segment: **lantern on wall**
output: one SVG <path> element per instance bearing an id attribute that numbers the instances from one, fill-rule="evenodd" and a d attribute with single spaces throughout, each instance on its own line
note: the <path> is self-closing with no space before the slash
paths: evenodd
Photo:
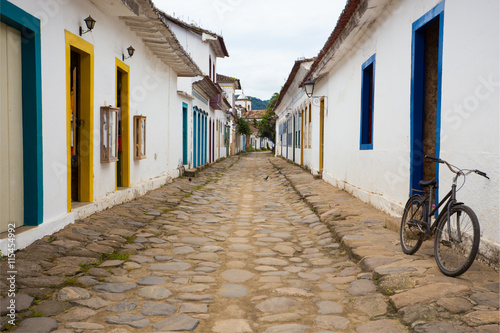
<path id="1" fill-rule="evenodd" d="M 308 78 L 308 80 L 303 84 L 304 90 L 306 94 L 308 97 L 312 97 L 313 95 L 315 82 L 310 79 L 312 78 Z"/>

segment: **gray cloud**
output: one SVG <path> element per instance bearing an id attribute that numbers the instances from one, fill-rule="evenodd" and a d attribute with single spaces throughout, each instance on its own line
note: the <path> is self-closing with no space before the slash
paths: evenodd
<path id="1" fill-rule="evenodd" d="M 333 30 L 340 14 L 345 5 L 345 0 L 310 0 L 306 2 L 297 0 L 154 0 L 155 5 L 162 10 L 189 23 L 194 23 L 205 29 L 210 30 L 223 36 L 230 56 L 229 58 L 219 59 L 217 64 L 219 73 L 240 78 L 245 94 L 267 100 L 282 87 L 295 61 L 298 57 L 311 57 L 316 56 Z"/>

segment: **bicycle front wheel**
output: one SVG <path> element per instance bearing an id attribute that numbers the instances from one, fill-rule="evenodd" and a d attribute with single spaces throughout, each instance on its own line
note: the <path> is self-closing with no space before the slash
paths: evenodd
<path id="1" fill-rule="evenodd" d="M 445 275 L 453 277 L 458 276 L 467 271 L 472 264 L 477 254 L 480 240 L 480 226 L 476 215 L 472 209 L 464 205 L 458 205 L 451 208 L 449 213 L 444 214 L 443 218 L 440 219 L 436 228 L 434 249 L 436 262 L 439 268 Z"/>
<path id="2" fill-rule="evenodd" d="M 402 218 L 400 230 L 400 241 L 403 252 L 410 255 L 416 253 L 422 244 L 423 240 L 421 231 L 416 224 L 410 220 L 422 220 L 424 216 L 423 202 L 424 198 L 420 195 L 414 195 L 409 198 L 406 204 Z"/>

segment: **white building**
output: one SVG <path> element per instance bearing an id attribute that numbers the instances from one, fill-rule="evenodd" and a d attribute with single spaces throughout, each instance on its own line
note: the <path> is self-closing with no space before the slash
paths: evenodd
<path id="1" fill-rule="evenodd" d="M 499 2 L 494 0 L 475 1 L 457 0 L 390 1 L 386 0 L 349 0 L 335 28 L 309 71 L 303 78 L 301 85 L 309 78 L 315 83 L 313 97 L 309 100 L 312 107 L 312 135 L 311 160 L 305 158 L 313 173 L 321 172 L 324 180 L 395 216 L 400 216 L 409 194 L 419 187 L 418 182 L 422 179 L 437 179 L 439 183 L 438 197 L 443 198 L 450 188 L 452 176 L 447 167 L 423 160 L 424 155 L 437 156 L 462 168 L 478 169 L 487 173 L 491 180 L 471 174 L 458 193 L 459 201 L 464 202 L 476 212 L 481 225 L 481 255 L 498 265 L 500 237 L 499 210 L 500 197 L 499 114 Z M 319 99 L 325 103 L 313 103 Z"/>
<path id="2" fill-rule="evenodd" d="M 244 108 L 248 111 L 251 111 L 252 109 L 252 103 L 251 99 L 246 96 L 242 90 L 242 93 L 237 97 L 236 101 L 236 105 L 238 105 Z"/>
<path id="3" fill-rule="evenodd" d="M 268 141 L 268 138 L 260 137 L 259 135 L 258 122 L 262 121 L 262 119 L 266 111 L 267 110 L 254 110 L 248 111 L 242 113 L 243 118 L 249 123 L 251 131 L 247 145 L 251 147 L 256 150 L 267 149 L 267 147 L 271 148 L 272 143 Z"/>
<path id="4" fill-rule="evenodd" d="M 236 154 L 241 151 L 244 146 L 242 143 L 242 136 L 237 133 L 235 129 L 236 117 L 242 112 L 238 113 L 236 101 L 236 94 L 237 90 L 241 90 L 241 84 L 239 79 L 227 76 L 221 74 L 217 74 L 217 82 L 224 92 L 226 98 L 231 105 L 230 116 L 228 113 L 227 123 L 230 128 L 231 133 L 230 138 L 230 150 L 231 154 Z"/>
<path id="5" fill-rule="evenodd" d="M 62 1 L 0 0 L 0 80 L 0 134 L 0 200 L 0 249 L 6 254 L 8 229 L 15 231 L 17 248 L 23 248 L 34 241 L 92 213 L 132 199 L 179 176 L 183 164 L 183 102 L 208 113 L 205 131 L 206 161 L 221 157 L 212 148 L 216 146 L 216 134 L 224 130 L 217 121 L 225 116 L 218 106 L 229 107 L 226 101 L 217 99 L 208 105 L 210 98 L 221 95 L 222 91 L 215 83 L 215 58 L 228 55 L 219 36 L 203 34 L 199 46 L 206 46 L 207 52 L 187 51 L 179 41 L 186 36 L 176 36 L 171 25 L 149 0 L 72 0 Z M 191 89 L 177 88 L 181 77 L 192 83 L 196 76 L 198 83 Z M 207 102 L 205 106 L 195 103 L 197 90 Z M 92 30 L 88 31 L 86 17 Z M 19 228 L 32 225 L 36 228 Z"/>
<path id="6" fill-rule="evenodd" d="M 226 114 L 232 107 L 225 97 L 222 89 L 217 83 L 217 58 L 229 57 L 223 38 L 214 33 L 172 17 L 164 13 L 161 13 L 182 45 L 200 67 L 205 76 L 191 78 L 179 78 L 178 83 L 179 94 L 182 100 L 178 108 L 183 110 L 184 117 L 183 136 L 183 164 L 188 168 L 201 166 L 215 161 L 230 154 L 229 147 L 230 127 L 227 123 Z"/>
<path id="7" fill-rule="evenodd" d="M 313 167 L 317 161 L 313 161 L 315 156 L 313 149 L 317 149 L 317 144 L 313 145 L 312 142 L 317 137 L 313 135 L 313 123 L 318 121 L 311 112 L 312 104 L 318 102 L 318 100 L 309 100 L 300 85 L 315 59 L 300 59 L 295 61 L 294 65 L 275 105 L 274 109 L 275 113 L 278 118 L 276 122 L 276 143 L 275 154 L 289 159 L 296 163 L 309 168 Z"/>

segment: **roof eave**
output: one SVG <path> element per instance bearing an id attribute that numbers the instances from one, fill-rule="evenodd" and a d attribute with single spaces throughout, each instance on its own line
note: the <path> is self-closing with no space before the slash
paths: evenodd
<path id="1" fill-rule="evenodd" d="M 140 8 L 140 15 L 136 17 L 120 17 L 126 22 L 127 26 L 139 36 L 154 55 L 160 59 L 176 73 L 179 77 L 194 77 L 203 74 L 198 66 L 181 45 L 169 27 L 164 18 L 160 15 L 160 11 L 155 7 L 151 0 L 135 0 Z"/>
<path id="2" fill-rule="evenodd" d="M 325 62 L 325 57 L 329 52 L 337 41 L 348 25 L 349 22 L 354 15 L 358 10 L 361 3 L 366 5 L 368 0 L 348 0 L 345 7 L 340 16 L 334 29 L 316 58 L 309 71 L 305 76 L 300 85 L 301 87 L 308 78 L 312 76 L 320 70 L 326 63 L 328 59 L 327 58 Z"/>
<path id="3" fill-rule="evenodd" d="M 197 87 L 203 91 L 209 98 L 213 98 L 217 96 L 222 93 L 222 89 L 218 86 L 212 82 L 212 81 L 209 77 L 205 75 L 202 79 L 193 83 L 193 85 Z"/>
<path id="4" fill-rule="evenodd" d="M 291 71 L 286 82 L 281 91 L 277 101 L 273 109 L 274 112 L 277 109 L 286 93 L 290 87 L 294 80 L 298 72 L 301 65 L 302 64 L 306 62 L 311 62 L 315 60 L 315 58 L 311 58 L 307 59 L 303 59 L 295 61 L 294 66 L 293 66 Z"/>

